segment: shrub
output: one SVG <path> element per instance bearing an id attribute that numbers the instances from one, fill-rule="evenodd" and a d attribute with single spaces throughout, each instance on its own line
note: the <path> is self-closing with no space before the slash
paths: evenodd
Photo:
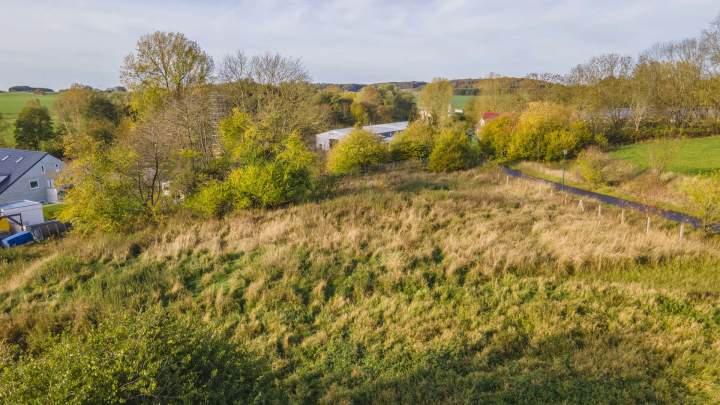
<path id="1" fill-rule="evenodd" d="M 265 208 L 276 207 L 307 198 L 315 188 L 317 173 L 317 162 L 316 155 L 308 150 L 298 135 L 292 134 L 283 140 L 255 126 L 247 115 L 235 110 L 232 115 L 221 123 L 220 130 L 226 153 L 224 161 L 226 166 L 230 168 L 230 173 L 224 181 L 214 181 L 207 184 L 188 200 L 187 206 L 196 213 L 206 217 L 219 217 L 237 208 L 261 207 Z"/>
<path id="2" fill-rule="evenodd" d="M 379 165 L 387 160 L 387 149 L 378 136 L 367 131 L 359 129 L 354 129 L 348 136 L 343 139 L 329 152 L 327 164 L 328 171 L 333 174 L 348 174 L 364 172 Z"/>
<path id="3" fill-rule="evenodd" d="M 208 218 L 212 217 L 219 218 L 232 211 L 234 204 L 234 197 L 232 191 L 226 182 L 213 181 L 207 184 L 187 200 L 186 206 L 196 213 L 204 217 Z"/>
<path id="4" fill-rule="evenodd" d="M 0 379 L 0 401 L 7 403 L 151 403 L 175 402 L 180 403 L 226 403 L 234 401 L 250 402 L 258 392 L 261 370 L 258 365 L 247 353 L 213 333 L 201 323 L 187 319 L 175 319 L 160 310 L 152 310 L 143 314 L 105 321 L 85 336 L 67 335 L 57 339 L 49 339 L 40 346 L 40 354 L 23 357 L 15 364 L 5 368 Z"/>
<path id="5" fill-rule="evenodd" d="M 281 150 L 273 160 L 251 164 L 232 171 L 229 177 L 229 183 L 236 200 L 237 208 L 258 207 L 269 208 L 303 200 L 309 196 L 314 188 L 315 156 L 306 149 L 299 137 L 293 135 L 287 139 Z"/>
<path id="6" fill-rule="evenodd" d="M 708 176 L 696 176 L 685 180 L 682 185 L 682 190 L 686 195 L 693 210 L 703 222 L 705 227 L 714 223 L 720 222 L 720 171 L 716 171 Z"/>
<path id="7" fill-rule="evenodd" d="M 508 137 L 510 124 L 506 121 L 499 122 L 490 127 L 488 135 L 490 136 L 491 150 L 496 156 L 512 160 L 524 159 L 553 161 L 562 159 L 566 150 L 570 157 L 593 142 L 606 143 L 602 137 L 595 138 L 585 123 L 572 121 L 573 112 L 569 108 L 556 104 L 544 102 L 536 102 L 529 105 L 527 110 L 520 116 L 517 125 Z"/>
<path id="8" fill-rule="evenodd" d="M 446 172 L 470 168 L 477 162 L 478 154 L 477 148 L 473 147 L 469 138 L 460 128 L 449 128 L 441 131 L 436 141 L 432 152 L 429 158 L 428 168 L 432 171 L 439 172 Z"/>
<path id="9" fill-rule="evenodd" d="M 580 153 L 576 161 L 575 167 L 579 175 L 586 181 L 594 185 L 602 185 L 607 184 L 607 179 L 604 172 L 609 160 L 607 156 L 595 148 L 590 148 Z"/>
<path id="10" fill-rule="evenodd" d="M 391 158 L 396 161 L 405 160 L 417 160 L 426 161 L 429 157 L 433 147 L 434 139 L 435 135 L 433 127 L 422 121 L 416 121 L 409 126 L 406 130 L 401 132 L 394 137 L 389 146 Z"/>
<path id="11" fill-rule="evenodd" d="M 499 160 L 506 160 L 508 157 L 509 144 L 511 140 L 514 127 L 514 120 L 512 116 L 508 115 L 504 115 L 488 122 L 481 130 L 479 136 L 479 142 L 482 152 L 488 156 L 492 156 Z"/>

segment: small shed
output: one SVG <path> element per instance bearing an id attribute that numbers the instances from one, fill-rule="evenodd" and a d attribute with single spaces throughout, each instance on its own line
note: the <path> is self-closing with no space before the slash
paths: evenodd
<path id="1" fill-rule="evenodd" d="M 23 231 L 22 227 L 17 222 L 21 222 L 23 226 L 28 226 L 44 223 L 43 205 L 38 202 L 23 200 L 1 205 L 0 206 L 0 216 L 11 216 L 15 220 L 10 222 L 11 229 L 13 233 Z"/>

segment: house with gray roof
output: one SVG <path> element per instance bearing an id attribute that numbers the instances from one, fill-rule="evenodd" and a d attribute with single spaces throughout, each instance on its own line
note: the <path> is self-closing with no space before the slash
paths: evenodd
<path id="1" fill-rule="evenodd" d="M 0 204 L 5 204 L 17 201 L 26 200 L 47 203 L 57 202 L 57 190 L 55 186 L 55 180 L 63 167 L 63 162 L 46 152 L 30 151 L 16 149 L 0 148 Z"/>
<path id="2" fill-rule="evenodd" d="M 406 121 L 402 122 L 399 122 L 375 125 L 364 126 L 363 129 L 379 136 L 383 141 L 388 142 L 392 139 L 394 135 L 407 129 L 409 123 Z M 349 128 L 337 129 L 321 133 L 316 135 L 316 148 L 322 150 L 328 150 L 342 139 L 351 133 L 355 129 L 351 127 Z"/>

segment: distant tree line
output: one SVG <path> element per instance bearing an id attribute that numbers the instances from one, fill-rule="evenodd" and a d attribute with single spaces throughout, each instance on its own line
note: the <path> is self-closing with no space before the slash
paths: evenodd
<path id="1" fill-rule="evenodd" d="M 8 89 L 9 92 L 31 92 L 36 93 L 34 92 L 45 93 L 54 93 L 54 90 L 47 88 L 42 88 L 26 86 L 13 86 Z"/>
<path id="2" fill-rule="evenodd" d="M 601 55 L 575 67 L 566 75 L 531 75 L 523 79 L 498 77 L 477 82 L 478 96 L 471 101 L 466 110 L 469 119 L 480 123 L 483 113 L 488 111 L 503 112 L 507 118 L 500 123 L 486 128 L 482 136 L 490 143 L 494 139 L 504 142 L 509 138 L 495 136 L 500 132 L 511 133 L 516 140 L 524 130 L 523 115 L 528 110 L 546 109 L 554 112 L 565 111 L 566 121 L 591 134 L 581 139 L 601 140 L 610 144 L 622 144 L 655 137 L 699 136 L 717 134 L 720 130 L 720 40 L 720 16 L 699 37 L 678 41 L 656 44 L 635 58 L 616 54 Z M 530 157 L 534 153 L 511 151 L 509 144 L 496 144 L 490 148 L 503 158 Z M 564 143 L 547 134 L 560 128 L 554 124 L 542 128 L 542 138 L 549 142 Z M 535 159 L 555 159 L 559 155 L 539 153 L 535 150 Z"/>

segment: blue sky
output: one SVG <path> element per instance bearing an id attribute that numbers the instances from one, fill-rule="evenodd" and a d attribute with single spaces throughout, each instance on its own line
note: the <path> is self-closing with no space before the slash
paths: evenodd
<path id="1" fill-rule="evenodd" d="M 505 2 L 474 0 L 266 0 L 175 1 L 163 0 L 2 0 L 0 34 L 0 89 L 22 84 L 60 88 L 79 82 L 103 88 L 118 84 L 118 72 L 123 56 L 130 52 L 141 35 L 157 30 L 180 31 L 195 40 L 217 60 L 236 49 L 243 49 L 246 53 L 279 52 L 302 59 L 316 82 L 368 82 L 402 80 L 427 80 L 437 77 L 459 78 L 484 76 L 491 72 L 509 75 L 524 75 L 530 72 L 566 72 L 573 66 L 597 54 L 613 52 L 635 55 L 656 42 L 696 36 L 720 13 L 718 0 L 518 0 Z"/>

